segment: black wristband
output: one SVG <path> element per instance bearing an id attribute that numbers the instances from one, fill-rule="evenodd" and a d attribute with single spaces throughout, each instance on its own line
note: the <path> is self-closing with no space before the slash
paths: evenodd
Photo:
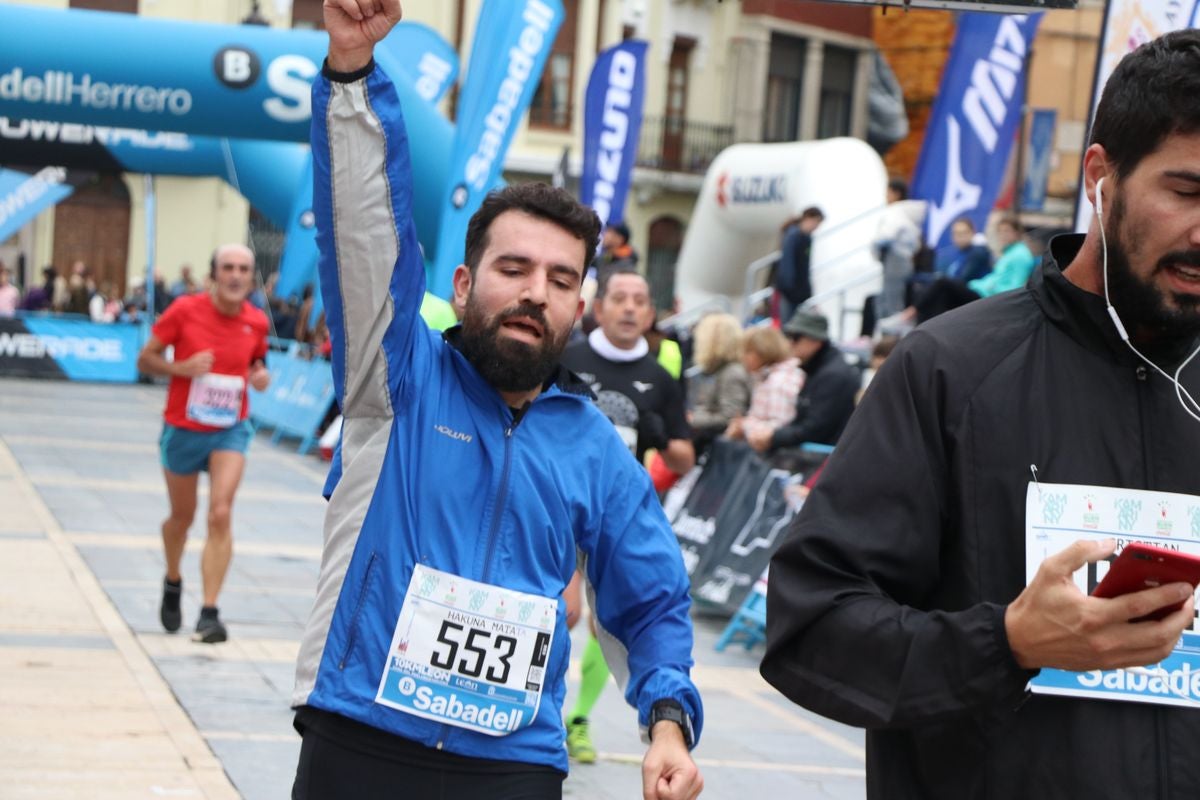
<path id="1" fill-rule="evenodd" d="M 375 67 L 375 62 L 373 58 L 363 67 L 352 72 L 339 72 L 332 69 L 329 65 L 327 57 L 323 62 L 321 70 L 323 76 L 332 82 L 345 83 L 352 83 L 365 77 L 371 73 Z"/>
<path id="2" fill-rule="evenodd" d="M 673 699 L 660 699 L 654 703 L 651 709 L 647 731 L 647 736 L 652 738 L 652 731 L 656 723 L 662 721 L 670 721 L 676 723 L 680 728 L 684 738 L 686 747 L 690 750 L 694 746 L 695 738 L 691 719 L 681 704 Z"/>

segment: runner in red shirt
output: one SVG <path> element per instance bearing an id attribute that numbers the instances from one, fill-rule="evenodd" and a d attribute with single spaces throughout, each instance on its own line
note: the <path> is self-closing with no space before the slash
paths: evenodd
<path id="1" fill-rule="evenodd" d="M 202 554 L 203 607 L 192 640 L 207 643 L 226 641 L 227 632 L 218 615 L 217 599 L 232 557 L 231 508 L 243 473 L 246 451 L 254 434 L 248 419 L 247 384 L 260 392 L 266 390 L 270 377 L 265 365 L 268 324 L 265 314 L 246 301 L 255 284 L 254 254 L 242 244 L 226 244 L 215 250 L 211 266 L 212 290 L 177 298 L 158 320 L 137 362 L 142 373 L 171 376 L 160 443 L 161 456 L 170 504 L 170 516 L 163 522 L 162 533 L 167 567 L 159 616 L 165 629 L 174 633 L 181 625 L 180 599 L 182 592 L 180 563 L 196 508 L 199 471 L 209 471 L 208 534 Z M 163 353 L 168 346 L 174 346 L 174 360 L 168 361 Z"/>

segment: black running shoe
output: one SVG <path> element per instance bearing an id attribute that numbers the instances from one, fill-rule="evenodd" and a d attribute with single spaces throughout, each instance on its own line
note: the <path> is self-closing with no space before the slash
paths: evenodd
<path id="1" fill-rule="evenodd" d="M 219 619 L 217 608 L 206 607 L 201 609 L 201 615 L 197 623 L 195 631 L 191 641 L 209 644 L 224 642 L 228 639 L 226 628 Z"/>
<path id="2" fill-rule="evenodd" d="M 172 633 L 180 629 L 182 620 L 181 616 L 180 603 L 182 591 L 182 581 L 174 583 L 164 578 L 162 599 L 160 607 L 160 620 L 165 630 Z"/>

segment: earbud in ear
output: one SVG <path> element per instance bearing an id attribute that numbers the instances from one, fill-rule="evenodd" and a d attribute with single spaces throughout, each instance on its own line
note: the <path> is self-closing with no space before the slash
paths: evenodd
<path id="1" fill-rule="evenodd" d="M 1103 222 L 1103 210 L 1102 187 L 1106 178 L 1102 177 L 1097 181 L 1095 193 L 1096 194 L 1095 211 L 1102 224 Z"/>

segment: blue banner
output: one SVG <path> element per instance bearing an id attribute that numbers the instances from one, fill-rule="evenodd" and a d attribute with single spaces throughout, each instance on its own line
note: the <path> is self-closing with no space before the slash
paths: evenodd
<path id="1" fill-rule="evenodd" d="M 42 119 L 138 129 L 259 139 L 307 142 L 311 115 L 310 88 L 327 49 L 328 37 L 322 32 L 178 21 L 107 12 L 34 8 L 6 5 L 0 7 L 0 114 L 13 119 Z M 402 64 L 427 77 L 425 95 L 436 96 L 453 74 L 449 45 L 435 47 L 433 60 L 425 58 L 432 30 L 402 22 L 377 49 L 381 65 Z M 446 137 L 450 125 L 427 103 L 405 103 L 406 114 L 411 106 L 424 106 L 428 113 L 413 112 L 409 125 L 420 129 L 429 121 Z M 412 83 L 395 76 L 402 101 L 423 96 Z"/>
<path id="2" fill-rule="evenodd" d="M 1042 211 L 1044 205 L 1054 149 L 1054 139 L 1056 120 L 1056 109 L 1034 109 L 1031 115 L 1028 148 L 1028 156 L 1021 196 L 1021 209 Z"/>
<path id="3" fill-rule="evenodd" d="M 602 52 L 593 67 L 586 94 L 584 144 L 580 194 L 581 203 L 593 207 L 603 224 L 621 222 L 636 156 L 642 119 L 644 101 L 646 42 L 629 40 Z"/>
<path id="4" fill-rule="evenodd" d="M 42 210 L 63 200 L 73 192 L 73 187 L 63 184 L 66 174 L 64 169 L 57 167 L 47 167 L 32 175 L 8 169 L 0 169 L 0 243 L 7 239 Z"/>
<path id="5" fill-rule="evenodd" d="M 1012 16 L 982 13 L 962 13 L 912 181 L 911 196 L 929 202 L 925 233 L 928 244 L 936 249 L 949 245 L 952 221 L 966 216 L 982 231 L 1002 184 L 1024 101 L 1026 56 L 1042 15 Z"/>
<path id="6" fill-rule="evenodd" d="M 448 179 L 442 186 L 437 241 L 432 258 L 435 265 L 428 290 L 439 297 L 449 297 L 454 267 L 463 262 L 465 233 L 470 216 L 477 210 L 487 192 L 498 185 L 500 172 L 512 137 L 533 96 L 564 14 L 560 0 L 486 0 L 480 13 L 467 80 L 461 95 Z M 419 157 L 413 153 L 414 166 Z"/>
<path id="7" fill-rule="evenodd" d="M 306 453 L 315 443 L 319 428 L 334 401 L 334 390 L 330 362 L 320 358 L 305 358 L 299 345 L 292 341 L 285 352 L 274 350 L 267 352 L 266 365 L 271 375 L 270 385 L 264 393 L 250 389 L 250 418 L 257 427 L 268 427 L 274 429 L 273 442 L 284 436 L 300 438 L 299 453 Z"/>
<path id="8" fill-rule="evenodd" d="M 38 315 L 31 314 L 0 320 L 0 375 L 90 381 L 134 383 L 138 376 L 136 363 L 143 336 L 143 326 L 132 323 L 94 323 L 84 318 Z"/>

